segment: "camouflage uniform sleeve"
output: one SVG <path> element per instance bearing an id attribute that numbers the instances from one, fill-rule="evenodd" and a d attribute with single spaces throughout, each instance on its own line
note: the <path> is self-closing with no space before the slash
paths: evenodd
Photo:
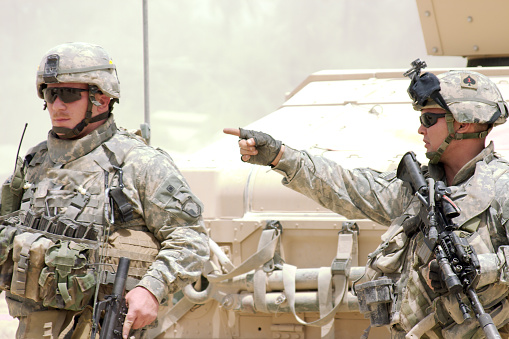
<path id="1" fill-rule="evenodd" d="M 397 179 L 395 171 L 383 173 L 367 168 L 363 168 L 352 170 L 346 170 L 336 163 L 324 157 L 310 155 L 304 151 L 298 151 L 286 146 L 282 158 L 274 170 L 285 176 L 282 181 L 284 185 L 316 201 L 325 207 L 348 218 L 368 218 L 384 225 L 390 225 L 391 221 L 402 214 L 412 198 L 411 192 L 401 180 Z"/>
<path id="2" fill-rule="evenodd" d="M 191 191 L 186 181 L 170 157 L 154 150 L 155 154 L 145 155 L 136 159 L 138 163 L 143 162 L 144 166 L 137 179 L 138 192 L 144 219 L 147 227 L 161 243 L 161 247 L 156 259 L 138 285 L 147 289 L 157 298 L 160 303 L 165 302 L 169 294 L 173 293 L 186 285 L 195 281 L 200 277 L 202 268 L 209 255 L 208 238 L 201 214 L 203 209 L 202 203 Z"/>

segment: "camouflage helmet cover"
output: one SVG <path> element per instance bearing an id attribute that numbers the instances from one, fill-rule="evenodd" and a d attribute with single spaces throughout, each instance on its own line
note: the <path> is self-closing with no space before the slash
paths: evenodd
<path id="1" fill-rule="evenodd" d="M 506 122 L 508 115 L 507 106 L 497 86 L 486 76 L 477 72 L 471 71 L 451 71 L 437 75 L 440 82 L 440 93 L 445 100 L 455 120 L 459 122 L 470 123 L 475 123 L 499 125 Z M 442 108 L 437 103 L 432 100 L 428 100 L 428 103 L 423 106 L 414 105 L 414 109 L 419 110 L 426 108 Z"/>
<path id="2" fill-rule="evenodd" d="M 115 65 L 105 50 L 100 46 L 92 44 L 79 42 L 60 44 L 48 51 L 42 59 L 37 72 L 36 84 L 38 96 L 42 99 L 43 95 L 42 91 L 48 83 L 84 83 L 97 86 L 104 94 L 112 98 L 120 99 L 119 81 L 117 75 Z"/>

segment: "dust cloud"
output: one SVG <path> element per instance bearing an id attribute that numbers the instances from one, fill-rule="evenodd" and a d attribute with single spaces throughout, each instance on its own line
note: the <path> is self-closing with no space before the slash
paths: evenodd
<path id="1" fill-rule="evenodd" d="M 189 154 L 221 137 L 224 126 L 243 126 L 276 110 L 283 102 L 285 93 L 291 91 L 311 73 L 328 69 L 407 68 L 416 57 L 425 58 L 430 67 L 464 66 L 467 62 L 459 57 L 427 57 L 415 2 L 396 0 L 361 1 L 353 0 L 208 0 L 148 0 L 148 25 L 150 97 L 152 144 L 163 148 L 173 155 Z M 16 151 L 24 124 L 28 121 L 28 129 L 19 155 L 46 138 L 50 125 L 43 103 L 35 93 L 35 70 L 46 51 L 58 44 L 71 41 L 84 41 L 102 45 L 110 54 L 116 64 L 121 84 L 121 99 L 114 112 L 119 126 L 137 130 L 144 119 L 143 88 L 143 34 L 142 1 L 126 0 L 93 0 L 84 2 L 61 0 L 44 1 L 34 0 L 14 1 L 0 0 L 0 35 L 2 78 L 0 94 L 2 124 L 0 135 L 0 180 L 9 175 L 14 166 Z"/>

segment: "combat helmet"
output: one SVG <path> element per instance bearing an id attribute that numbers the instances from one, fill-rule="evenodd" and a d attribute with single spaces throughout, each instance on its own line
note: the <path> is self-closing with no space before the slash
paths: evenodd
<path id="1" fill-rule="evenodd" d="M 109 116 L 110 112 L 106 112 L 92 118 L 92 105 L 101 105 L 95 99 L 95 93 L 100 92 L 113 99 L 110 104 L 110 111 L 114 102 L 118 102 L 120 97 L 120 90 L 118 77 L 116 71 L 116 67 L 106 51 L 100 46 L 92 44 L 80 42 L 73 42 L 59 45 L 49 50 L 42 59 L 37 71 L 36 80 L 37 93 L 40 98 L 44 99 L 43 91 L 49 83 L 85 83 L 89 85 L 89 102 L 85 118 L 72 129 L 60 127 L 53 127 L 54 133 L 63 133 L 65 138 L 71 138 L 77 135 L 90 123 L 106 119 Z"/>
<path id="2" fill-rule="evenodd" d="M 435 152 L 429 152 L 425 155 L 430 159 L 430 163 L 435 164 L 439 162 L 441 156 L 452 140 L 456 140 L 486 137 L 493 127 L 505 123 L 508 117 L 508 108 L 497 86 L 486 76 L 477 72 L 468 70 L 445 72 L 437 76 L 428 72 L 420 75 L 420 69 L 426 67 L 426 63 L 416 59 L 412 64 L 414 68 L 404 74 L 413 79 L 407 91 L 413 100 L 413 108 L 420 111 L 425 108 L 443 108 L 446 112 L 445 118 L 447 123 L 449 135 Z M 462 123 L 475 123 L 488 125 L 488 130 L 475 133 L 455 133 L 453 125 L 454 121 Z M 421 62 L 420 67 L 415 66 L 417 61 Z"/>

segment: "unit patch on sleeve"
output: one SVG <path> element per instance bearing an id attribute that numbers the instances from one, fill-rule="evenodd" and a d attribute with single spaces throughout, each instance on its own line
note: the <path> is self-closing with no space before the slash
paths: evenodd
<path id="1" fill-rule="evenodd" d="M 195 202 L 192 198 L 188 198 L 184 203 L 182 207 L 182 210 L 191 216 L 195 218 L 199 217 L 201 214 L 201 209 L 200 205 Z"/>

